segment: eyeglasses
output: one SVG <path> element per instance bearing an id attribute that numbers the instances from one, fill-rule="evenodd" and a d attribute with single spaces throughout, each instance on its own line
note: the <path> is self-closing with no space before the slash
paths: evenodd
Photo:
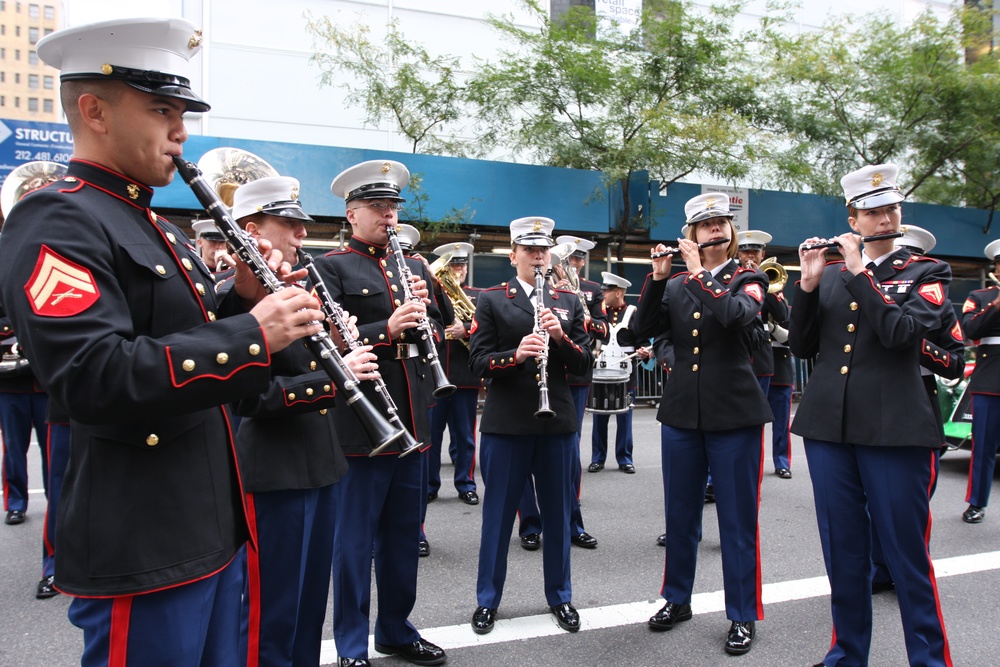
<path id="1" fill-rule="evenodd" d="M 403 208 L 400 202 L 387 202 L 376 201 L 362 204 L 354 208 L 369 207 L 379 212 L 383 212 L 387 210 L 394 211 L 399 211 Z"/>

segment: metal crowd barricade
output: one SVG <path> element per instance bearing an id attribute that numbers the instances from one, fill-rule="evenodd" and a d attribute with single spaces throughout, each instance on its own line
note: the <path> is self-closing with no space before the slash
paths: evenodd
<path id="1" fill-rule="evenodd" d="M 636 402 L 656 403 L 661 399 L 665 378 L 665 373 L 659 364 L 654 365 L 653 370 L 648 370 L 640 363 L 638 371 Z M 812 367 L 812 361 L 793 358 L 793 401 L 800 400 L 804 387 L 807 383 Z"/>

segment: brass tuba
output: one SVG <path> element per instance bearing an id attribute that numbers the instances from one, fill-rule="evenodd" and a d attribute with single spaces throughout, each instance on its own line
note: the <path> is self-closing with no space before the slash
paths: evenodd
<path id="1" fill-rule="evenodd" d="M 12 207 L 25 195 L 48 184 L 62 179 L 67 171 L 66 165 L 49 161 L 34 161 L 20 165 L 6 177 L 0 190 L 0 209 L 5 219 L 9 213 Z"/>
<path id="2" fill-rule="evenodd" d="M 576 249 L 576 243 L 562 243 L 551 248 L 550 253 L 554 267 L 557 263 L 560 266 L 566 278 L 569 290 L 576 293 L 583 307 L 583 311 L 586 317 L 589 313 L 589 306 L 587 300 L 580 287 L 580 281 L 576 268 L 569 263 L 569 258 Z"/>
<path id="3" fill-rule="evenodd" d="M 788 277 L 788 273 L 784 266 L 777 262 L 775 258 L 771 257 L 764 260 L 758 267 L 768 277 L 769 283 L 768 292 L 772 294 L 782 291 L 787 283 Z"/>
<path id="4" fill-rule="evenodd" d="M 230 147 L 220 147 L 207 151 L 196 164 L 211 188 L 215 191 L 226 206 L 232 208 L 235 190 L 242 185 L 262 178 L 279 176 L 277 170 L 259 156 L 241 149 Z"/>
<path id="5" fill-rule="evenodd" d="M 456 320 L 467 323 L 472 321 L 476 308 L 462 288 L 451 271 L 449 266 L 452 253 L 447 252 L 436 260 L 430 266 L 430 270 L 451 302 L 455 313 Z M 459 341 L 469 348 L 469 341 L 464 339 Z M 446 334 L 446 339 L 452 340 L 453 338 L 450 334 Z"/>

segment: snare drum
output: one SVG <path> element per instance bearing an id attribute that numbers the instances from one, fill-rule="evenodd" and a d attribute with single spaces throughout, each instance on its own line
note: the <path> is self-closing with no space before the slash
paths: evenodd
<path id="1" fill-rule="evenodd" d="M 627 388 L 627 379 L 615 382 L 609 382 L 599 381 L 595 378 L 588 397 L 587 411 L 597 414 L 618 414 L 627 412 L 632 406 L 632 400 Z"/>

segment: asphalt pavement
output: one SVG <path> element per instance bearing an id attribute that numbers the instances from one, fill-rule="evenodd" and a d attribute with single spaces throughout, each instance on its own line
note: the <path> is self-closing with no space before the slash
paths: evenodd
<path id="1" fill-rule="evenodd" d="M 497 628 L 491 635 L 475 636 L 468 624 L 476 604 L 475 589 L 481 507 L 463 504 L 450 484 L 451 464 L 442 465 L 443 485 L 439 498 L 429 505 L 426 527 L 432 554 L 421 560 L 418 597 L 411 621 L 430 639 L 447 647 L 449 665 L 549 665 L 553 666 L 616 665 L 781 667 L 812 665 L 820 660 L 829 646 L 831 631 L 828 591 L 815 521 L 808 467 L 800 438 L 793 438 L 792 479 L 784 481 L 773 474 L 769 446 L 765 461 L 760 520 L 765 619 L 757 624 L 757 636 L 751 653 L 737 658 L 724 653 L 723 645 L 729 625 L 721 604 L 722 579 L 718 529 L 714 506 L 707 504 L 695 588 L 694 619 L 666 633 L 652 633 L 644 622 L 658 607 L 665 552 L 654 540 L 663 530 L 662 480 L 660 470 L 659 429 L 653 408 L 639 407 L 634 416 L 636 475 L 620 473 L 612 459 L 601 473 L 583 472 L 582 499 L 585 529 L 600 541 L 596 550 L 572 548 L 573 600 L 582 617 L 582 630 L 574 635 L 559 630 L 548 611 L 542 590 L 542 553 L 521 550 L 515 532 L 511 538 L 509 571 Z M 987 513 L 986 522 L 975 526 L 962 523 L 969 453 L 961 450 L 943 456 L 937 492 L 932 502 L 934 521 L 931 546 L 954 665 L 1000 664 L 1000 511 Z M 37 601 L 33 595 L 40 575 L 41 533 L 45 504 L 41 489 L 37 448 L 31 448 L 31 495 L 27 522 L 0 528 L 0 667 L 45 667 L 78 665 L 83 635 L 67 621 L 68 597 Z M 895 592 L 874 597 L 875 626 L 871 656 L 872 666 L 907 665 Z M 324 665 L 336 662 L 329 612 L 324 643 Z M 591 418 L 586 416 L 583 438 L 584 468 L 589 463 Z M 376 666 L 407 664 L 372 652 Z"/>

